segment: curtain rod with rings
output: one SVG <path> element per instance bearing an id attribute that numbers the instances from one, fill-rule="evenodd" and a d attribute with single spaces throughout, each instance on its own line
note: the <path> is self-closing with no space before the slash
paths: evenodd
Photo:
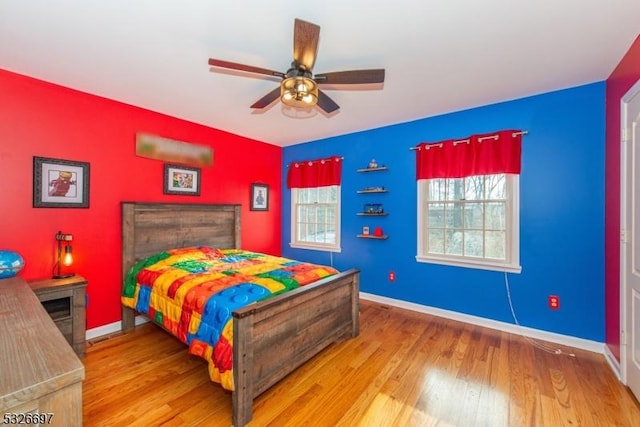
<path id="1" fill-rule="evenodd" d="M 287 166 L 286 164 L 287 169 L 291 164 L 302 163 L 312 162 L 312 163 L 324 160 L 328 160 L 334 157 L 340 159 L 340 160 L 344 160 L 344 157 L 342 156 L 330 156 L 330 157 L 318 159 L 311 160 L 295 161 L 291 161 Z"/>
<path id="2" fill-rule="evenodd" d="M 494 135 L 492 135 L 478 138 L 479 143 L 480 142 L 487 139 L 496 139 L 498 138 L 498 134 Z M 467 138 L 467 139 L 458 140 L 454 140 L 453 143 L 454 146 L 458 144 L 471 142 L 469 141 L 471 140 Z M 511 136 L 524 135 L 528 134 L 528 131 L 517 131 L 519 132 L 513 132 Z M 416 150 L 419 148 L 414 146 L 415 147 L 409 147 L 409 150 Z M 434 145 L 438 145 L 437 143 Z"/>

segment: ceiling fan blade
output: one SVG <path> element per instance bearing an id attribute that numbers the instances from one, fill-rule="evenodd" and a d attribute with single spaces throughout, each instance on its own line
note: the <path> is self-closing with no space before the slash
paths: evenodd
<path id="1" fill-rule="evenodd" d="M 212 66 L 231 69 L 243 71 L 260 74 L 276 76 L 279 77 L 284 78 L 284 73 L 268 69 L 241 64 L 227 61 L 210 58 L 208 64 Z"/>
<path id="2" fill-rule="evenodd" d="M 327 113 L 332 113 L 340 108 L 333 100 L 322 91 L 318 91 L 318 99 L 317 106 L 319 107 Z"/>
<path id="3" fill-rule="evenodd" d="M 320 28 L 318 25 L 304 21 L 299 19 L 295 19 L 294 28 L 294 41 L 293 56 L 294 62 L 300 65 L 308 71 L 311 71 L 314 65 L 318 47 Z"/>
<path id="4" fill-rule="evenodd" d="M 365 70 L 357 70 L 323 73 L 315 75 L 314 78 L 318 84 L 359 84 L 380 83 L 384 82 L 385 76 L 385 69 L 367 69 Z"/>
<path id="5" fill-rule="evenodd" d="M 280 97 L 281 90 L 279 86 L 277 88 L 267 94 L 254 103 L 250 108 L 259 109 L 265 108 L 269 105 L 275 100 Z"/>

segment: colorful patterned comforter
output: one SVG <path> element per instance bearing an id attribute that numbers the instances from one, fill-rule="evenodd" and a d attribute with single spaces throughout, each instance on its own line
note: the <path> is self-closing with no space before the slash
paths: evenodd
<path id="1" fill-rule="evenodd" d="M 193 247 L 162 252 L 135 264 L 127 274 L 123 288 L 122 303 L 146 315 L 189 346 L 189 353 L 199 356 L 207 360 L 210 378 L 229 390 L 233 390 L 232 357 L 232 311 L 337 273 L 334 268 L 295 261 L 280 257 L 234 249 L 217 249 L 206 247 Z"/>

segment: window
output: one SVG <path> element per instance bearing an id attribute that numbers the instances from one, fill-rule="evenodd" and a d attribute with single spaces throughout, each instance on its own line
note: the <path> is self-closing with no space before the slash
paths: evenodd
<path id="1" fill-rule="evenodd" d="M 330 186 L 303 188 L 292 188 L 291 217 L 291 246 L 299 248 L 333 251 L 340 252 L 340 186 L 335 184 Z"/>
<path id="2" fill-rule="evenodd" d="M 503 271 L 520 272 L 519 255 L 519 176 L 514 174 L 494 174 L 490 175 L 477 175 L 460 178 L 435 178 L 418 180 L 418 261 L 450 265 Z"/>
<path id="3" fill-rule="evenodd" d="M 291 246 L 299 248 L 333 251 L 340 252 L 340 188 L 342 161 L 342 157 L 334 156 L 327 158 L 294 162 L 288 166 L 287 185 L 291 190 Z"/>

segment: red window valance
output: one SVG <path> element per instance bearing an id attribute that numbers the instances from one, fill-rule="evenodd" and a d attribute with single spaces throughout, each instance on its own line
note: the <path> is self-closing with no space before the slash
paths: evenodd
<path id="1" fill-rule="evenodd" d="M 475 135 L 463 140 L 447 140 L 436 143 L 421 143 L 416 148 L 416 179 L 445 178 L 458 178 L 477 175 L 485 175 L 501 173 L 519 174 L 521 170 L 521 140 L 523 132 L 516 130 L 505 130 L 489 134 Z"/>
<path id="2" fill-rule="evenodd" d="M 342 158 L 337 156 L 333 156 L 325 159 L 310 160 L 291 163 L 288 168 L 287 184 L 289 188 L 309 188 L 336 185 L 340 185 L 341 181 Z"/>

